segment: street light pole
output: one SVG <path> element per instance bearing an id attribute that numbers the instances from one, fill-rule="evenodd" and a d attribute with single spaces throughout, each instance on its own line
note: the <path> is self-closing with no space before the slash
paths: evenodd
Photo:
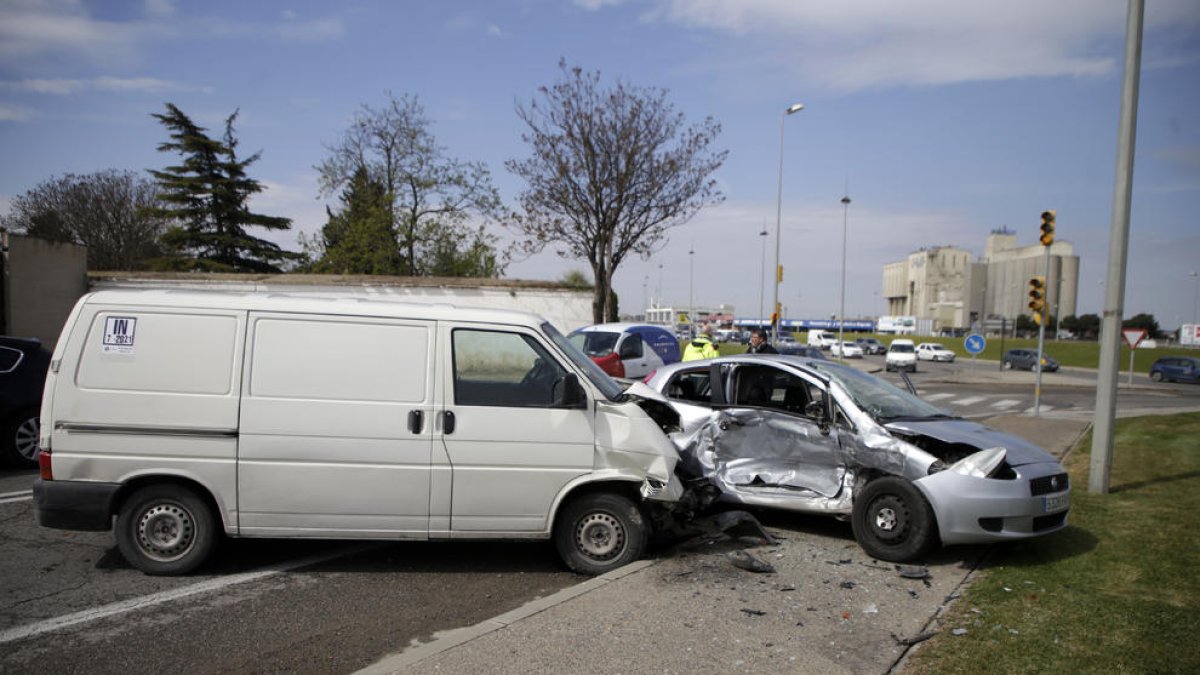
<path id="1" fill-rule="evenodd" d="M 688 314 L 689 330 L 695 338 L 695 328 L 693 292 L 694 286 L 694 244 L 689 250 L 689 310 Z"/>
<path id="2" fill-rule="evenodd" d="M 842 268 L 840 309 L 839 320 L 839 354 L 842 360 L 845 360 L 844 351 L 845 292 L 846 288 L 846 268 L 847 246 L 848 218 L 848 207 L 852 200 L 846 195 L 841 199 L 844 209 L 843 233 Z"/>
<path id="3" fill-rule="evenodd" d="M 772 311 L 771 339 L 773 343 L 778 343 L 779 327 L 777 323 L 779 310 L 780 258 L 781 212 L 782 188 L 783 155 L 784 147 L 784 122 L 786 117 L 804 109 L 804 105 L 797 103 L 787 108 L 781 116 L 780 129 L 780 149 L 777 188 L 777 218 L 775 238 L 775 250 L 774 287 Z"/>
<path id="4" fill-rule="evenodd" d="M 763 228 L 759 234 L 762 244 L 760 286 L 760 301 L 758 317 L 759 319 L 763 318 L 764 299 L 765 291 L 765 280 L 766 240 L 768 233 L 765 227 L 765 218 Z M 761 328 L 761 324 L 757 327 Z"/>
<path id="5" fill-rule="evenodd" d="M 1193 324 L 1200 323 L 1200 296 L 1200 273 L 1193 271 L 1188 274 L 1196 282 L 1193 306 Z"/>

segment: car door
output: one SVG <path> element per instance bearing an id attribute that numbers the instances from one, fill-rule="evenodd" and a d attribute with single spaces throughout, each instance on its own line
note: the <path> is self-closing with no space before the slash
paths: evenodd
<path id="1" fill-rule="evenodd" d="M 445 345 L 441 358 L 441 395 L 436 427 L 437 440 L 442 456 L 434 461 L 448 470 L 449 490 L 443 489 L 444 471 L 435 469 L 434 531 L 447 527 L 450 535 L 538 532 L 548 528 L 548 513 L 557 496 L 569 482 L 592 471 L 594 463 L 595 425 L 593 407 L 559 403 L 569 371 L 533 329 L 445 321 L 439 329 L 440 344 Z"/>
<path id="2" fill-rule="evenodd" d="M 640 379 L 649 374 L 654 368 L 650 358 L 653 353 L 645 343 L 641 336 L 635 333 L 625 333 L 617 347 L 619 357 L 622 361 L 626 378 L 633 379 Z"/>

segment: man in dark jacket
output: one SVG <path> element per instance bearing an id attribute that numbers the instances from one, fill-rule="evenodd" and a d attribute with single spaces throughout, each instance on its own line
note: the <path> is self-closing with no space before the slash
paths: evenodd
<path id="1" fill-rule="evenodd" d="M 749 354 L 776 354 L 779 352 L 766 340 L 764 331 L 760 329 L 755 329 L 751 331 L 750 345 L 746 352 Z"/>

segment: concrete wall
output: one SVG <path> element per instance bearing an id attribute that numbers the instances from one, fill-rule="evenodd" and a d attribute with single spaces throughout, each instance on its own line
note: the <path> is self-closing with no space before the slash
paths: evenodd
<path id="1" fill-rule="evenodd" d="M 47 349 L 53 349 L 65 321 L 77 299 L 87 291 L 88 281 L 86 269 L 87 247 L 72 244 L 51 242 L 46 240 L 3 232 L 4 253 L 3 270 L 3 307 L 4 333 L 13 336 L 39 338 Z"/>

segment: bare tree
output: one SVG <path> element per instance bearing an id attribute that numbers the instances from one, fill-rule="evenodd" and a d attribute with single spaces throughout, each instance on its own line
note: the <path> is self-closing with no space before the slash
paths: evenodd
<path id="1" fill-rule="evenodd" d="M 610 315 L 612 276 L 630 253 L 646 258 L 662 246 L 668 229 L 686 223 L 703 207 L 724 200 L 712 175 L 724 163 L 727 151 L 709 151 L 721 128 L 711 117 L 697 125 L 684 128 L 684 117 L 666 100 L 666 89 L 633 87 L 619 82 L 611 88 L 601 88 L 599 72 L 586 73 L 561 61 L 562 81 L 538 89 L 540 97 L 516 111 L 529 130 L 521 136 L 533 153 L 527 159 L 506 161 L 506 168 L 529 184 L 519 196 L 521 211 L 508 219 L 509 224 L 522 238 L 518 246 L 531 255 L 551 245 L 561 257 L 586 260 L 592 269 L 594 282 L 593 317 L 597 324 Z"/>
<path id="2" fill-rule="evenodd" d="M 364 103 L 338 144 L 326 146 L 331 155 L 318 166 L 322 196 L 329 196 L 349 186 L 362 169 L 390 195 L 390 214 L 400 254 L 402 271 L 413 277 L 452 272 L 469 276 L 496 276 L 502 267 L 493 251 L 496 238 L 471 223 L 473 218 L 487 220 L 500 210 L 500 200 L 486 165 L 449 158 L 429 130 L 430 122 L 416 96 L 402 95 L 399 99 L 389 92 L 387 106 L 378 110 Z"/>
<path id="3" fill-rule="evenodd" d="M 128 270 L 144 268 L 150 260 L 161 254 L 159 239 L 167 227 L 168 221 L 151 213 L 149 209 L 160 204 L 160 192 L 155 184 L 133 172 L 111 169 L 85 175 L 70 174 L 48 180 L 13 199 L 10 212 L 4 219 L 4 225 L 12 230 L 49 240 L 80 244 L 87 247 L 88 268 L 100 270 Z"/>

